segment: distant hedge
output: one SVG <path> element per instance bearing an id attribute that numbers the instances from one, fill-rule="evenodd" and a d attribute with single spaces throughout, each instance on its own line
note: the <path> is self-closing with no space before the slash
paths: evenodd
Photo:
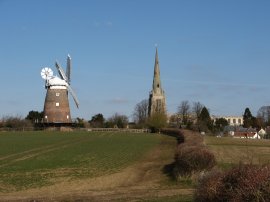
<path id="1" fill-rule="evenodd" d="M 200 134 L 191 132 L 190 134 L 185 134 L 185 132 L 177 129 L 164 129 L 160 132 L 169 135 L 176 137 L 178 143 L 175 154 L 174 161 L 172 165 L 171 174 L 175 179 L 179 179 L 183 176 L 190 176 L 195 173 L 201 171 L 210 169 L 216 165 L 216 161 L 214 156 L 203 144 L 203 138 Z"/>
<path id="2" fill-rule="evenodd" d="M 185 140 L 185 138 L 183 134 L 180 130 L 176 129 L 166 128 L 162 128 L 160 132 L 164 134 L 172 136 L 176 138 L 177 139 L 177 143 L 180 144 L 184 142 Z"/>

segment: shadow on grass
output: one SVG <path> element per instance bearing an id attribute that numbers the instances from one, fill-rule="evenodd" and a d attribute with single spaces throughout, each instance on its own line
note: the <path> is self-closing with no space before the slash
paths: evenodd
<path id="1" fill-rule="evenodd" d="M 175 163 L 174 162 L 169 164 L 168 164 L 163 167 L 162 171 L 165 175 L 166 173 L 166 176 L 172 180 L 176 180 L 175 175 L 174 177 L 174 173 Z"/>

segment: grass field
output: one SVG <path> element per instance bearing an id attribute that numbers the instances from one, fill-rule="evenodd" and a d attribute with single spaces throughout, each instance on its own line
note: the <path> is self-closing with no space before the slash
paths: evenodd
<path id="1" fill-rule="evenodd" d="M 206 145 L 213 151 L 217 159 L 219 166 L 223 168 L 228 168 L 240 162 L 246 163 L 259 164 L 263 164 L 270 163 L 270 140 L 242 139 L 227 137 L 218 138 L 211 136 L 205 136 L 204 140 Z"/>
<path id="2" fill-rule="evenodd" d="M 8 192 L 54 184 L 60 181 L 64 178 L 70 180 L 84 178 L 89 178 L 114 173 L 124 168 L 138 160 L 142 155 L 153 148 L 159 143 L 159 139 L 157 135 L 147 134 L 132 134 L 108 132 L 104 133 L 100 132 L 98 133 L 74 132 L 70 133 L 58 132 L 6 132 L 0 134 L 0 192 Z"/>

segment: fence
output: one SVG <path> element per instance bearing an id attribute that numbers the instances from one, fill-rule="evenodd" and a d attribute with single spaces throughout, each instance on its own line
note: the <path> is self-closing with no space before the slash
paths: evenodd
<path id="1" fill-rule="evenodd" d="M 148 133 L 151 131 L 148 129 L 138 129 L 120 128 L 82 128 L 64 127 L 31 127 L 13 128 L 8 128 L 4 127 L 6 128 L 0 128 L 0 132 L 7 132 L 26 131 L 40 131 L 44 130 L 53 131 L 77 131 L 96 132 L 123 132 L 140 133 Z"/>

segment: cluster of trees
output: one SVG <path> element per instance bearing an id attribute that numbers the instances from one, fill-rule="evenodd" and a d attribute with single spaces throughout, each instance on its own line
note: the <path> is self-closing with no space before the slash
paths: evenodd
<path id="1" fill-rule="evenodd" d="M 127 116 L 125 115 L 120 114 L 116 113 L 107 119 L 104 118 L 103 114 L 99 113 L 95 115 L 88 121 L 86 121 L 83 119 L 77 118 L 76 122 L 80 123 L 79 127 L 84 127 L 88 126 L 94 128 L 125 128 L 128 126 L 129 120 Z"/>
<path id="2" fill-rule="evenodd" d="M 262 106 L 258 111 L 256 117 L 252 115 L 252 114 L 249 108 L 246 108 L 243 115 L 243 126 L 247 128 L 251 127 L 254 128 L 260 129 L 261 128 L 265 128 L 270 125 L 270 106 Z"/>
<path id="3" fill-rule="evenodd" d="M 191 105 L 189 101 L 185 100 L 180 103 L 177 109 L 177 114 L 171 115 L 169 121 L 167 121 L 167 116 L 163 113 L 158 113 L 154 114 L 150 117 L 148 117 L 148 100 L 144 99 L 135 106 L 133 116 L 134 121 L 137 127 L 147 127 L 155 131 L 159 130 L 164 127 L 166 127 L 169 123 L 169 127 L 176 127 L 174 128 L 185 127 L 200 131 L 208 131 L 219 130 L 223 127 L 229 123 L 224 119 L 218 120 L 218 126 L 212 121 L 210 116 L 209 111 L 204 105 L 199 102 L 195 102 Z"/>
<path id="4" fill-rule="evenodd" d="M 186 101 L 183 101 L 179 104 L 177 114 L 171 117 L 171 122 L 176 122 L 178 127 L 184 126 L 186 127 L 194 130 L 208 132 L 208 131 L 215 132 L 221 131 L 228 123 L 226 119 L 222 118 L 217 119 L 215 122 L 211 118 L 209 111 L 206 106 L 205 106 L 199 102 L 194 102 L 193 101 L 192 106 L 189 101 L 185 100 Z"/>
<path id="5" fill-rule="evenodd" d="M 93 116 L 92 116 L 91 120 L 87 121 L 82 118 L 77 117 L 74 122 L 73 125 L 75 127 L 84 127 L 88 126 L 96 128 L 126 128 L 129 122 L 129 120 L 127 116 L 116 113 L 107 119 L 105 119 L 103 115 L 100 113 Z M 3 117 L 0 122 L 0 128 L 21 129 L 25 128 L 29 128 L 40 127 L 42 124 L 43 116 L 44 116 L 43 112 L 35 111 L 30 111 L 26 117 L 25 118 L 18 116 L 11 116 Z"/>
<path id="6" fill-rule="evenodd" d="M 134 123 L 136 128 L 150 128 L 152 132 L 159 132 L 161 128 L 166 127 L 167 123 L 167 116 L 164 111 L 163 113 L 162 111 L 151 115 L 151 117 L 149 117 L 148 110 L 149 104 L 147 99 L 145 99 L 138 103 L 137 103 L 134 109 L 133 116 Z"/>

